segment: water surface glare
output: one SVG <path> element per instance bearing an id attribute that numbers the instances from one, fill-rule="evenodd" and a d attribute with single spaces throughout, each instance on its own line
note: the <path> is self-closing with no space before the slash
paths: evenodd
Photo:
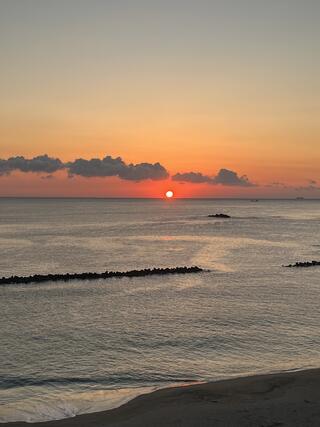
<path id="1" fill-rule="evenodd" d="M 0 199 L 0 276 L 115 270 L 120 271 L 145 268 L 195 265 L 211 271 L 197 274 L 141 277 L 88 281 L 54 282 L 0 286 L 1 339 L 0 356 L 0 422 L 20 420 L 35 421 L 54 419 L 115 407 L 137 395 L 162 387 L 194 381 L 206 381 L 242 375 L 320 366 L 320 308 L 320 267 L 305 269 L 286 269 L 281 265 L 303 260 L 320 260 L 320 201 L 260 201 L 256 203 L 238 200 L 129 200 L 43 199 Z M 208 218 L 207 214 L 224 213 L 231 215 L 231 219 Z"/>

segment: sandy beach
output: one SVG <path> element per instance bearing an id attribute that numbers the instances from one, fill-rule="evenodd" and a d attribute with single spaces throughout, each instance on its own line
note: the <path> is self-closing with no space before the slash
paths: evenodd
<path id="1" fill-rule="evenodd" d="M 313 369 L 304 371 L 267 375 L 247 377 L 196 385 L 163 389 L 147 395 L 139 396 L 121 407 L 108 411 L 77 416 L 73 418 L 41 423 L 36 423 L 36 427 L 102 427 L 113 426 L 117 427 L 168 426 L 200 427 L 215 426 L 254 426 L 265 427 L 288 426 L 320 426 L 320 369 Z M 31 424 L 19 422 L 2 425 L 13 427 L 25 427 Z"/>

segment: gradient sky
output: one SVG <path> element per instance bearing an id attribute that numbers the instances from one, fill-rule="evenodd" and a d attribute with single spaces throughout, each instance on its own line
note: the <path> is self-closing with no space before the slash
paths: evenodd
<path id="1" fill-rule="evenodd" d="M 172 181 L 170 177 L 164 180 L 127 181 L 118 177 L 68 177 L 65 169 L 52 174 L 15 171 L 0 176 L 0 196 L 135 196 L 160 197 L 167 188 L 173 188 L 179 197 L 297 197 L 320 197 L 320 54 L 320 0 L 192 0 L 0 0 L 0 160 L 15 156 L 30 158 L 47 153 L 65 163 L 80 158 L 120 157 L 127 163 L 160 162 L 172 176 L 177 173 L 195 172 L 214 177 L 224 168 L 248 177 L 253 186 L 221 185 Z"/>

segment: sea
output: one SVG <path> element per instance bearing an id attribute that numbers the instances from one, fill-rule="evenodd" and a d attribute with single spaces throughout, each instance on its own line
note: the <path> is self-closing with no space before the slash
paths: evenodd
<path id="1" fill-rule="evenodd" d="M 320 367 L 320 267 L 302 268 L 286 268 L 282 265 L 299 261 L 320 260 L 320 200 L 226 200 L 174 199 L 1 199 L 0 203 L 0 276 L 58 273 L 118 271 L 158 267 L 199 266 L 206 271 L 195 274 L 106 279 L 101 280 L 0 285 L 0 422 L 23 421 L 31 422 L 58 419 L 117 407 L 137 396 L 161 388 L 257 374 Z M 229 219 L 207 217 L 217 213 L 229 214 Z"/>

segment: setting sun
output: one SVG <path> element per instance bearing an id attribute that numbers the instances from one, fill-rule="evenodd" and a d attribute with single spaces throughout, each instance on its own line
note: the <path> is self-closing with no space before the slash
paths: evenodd
<path id="1" fill-rule="evenodd" d="M 174 195 L 173 191 L 170 190 L 166 192 L 166 197 L 168 198 L 172 198 Z"/>

